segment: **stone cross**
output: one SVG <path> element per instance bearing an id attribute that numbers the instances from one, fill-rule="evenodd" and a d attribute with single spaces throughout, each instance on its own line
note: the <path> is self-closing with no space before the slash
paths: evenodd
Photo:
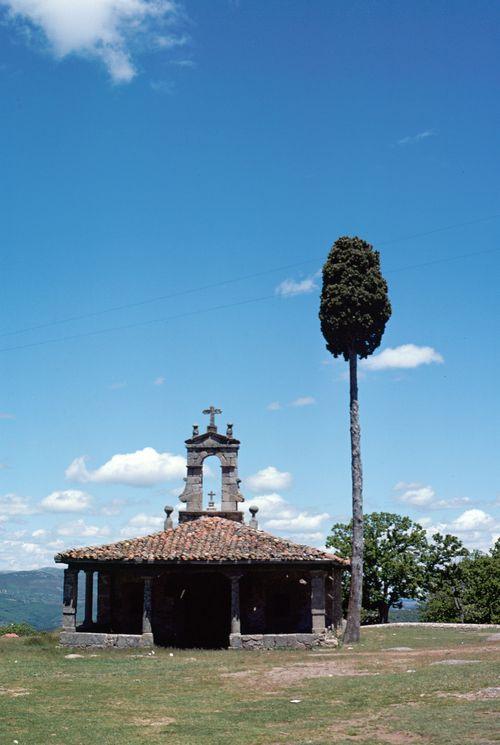
<path id="1" fill-rule="evenodd" d="M 210 500 L 208 506 L 209 511 L 215 507 L 213 499 L 216 495 L 216 493 L 212 491 L 211 491 L 207 493 Z"/>
<path id="2" fill-rule="evenodd" d="M 223 413 L 221 409 L 215 408 L 213 405 L 206 409 L 201 412 L 205 415 L 210 415 L 210 421 L 208 429 L 216 431 L 215 419 L 215 415 Z"/>

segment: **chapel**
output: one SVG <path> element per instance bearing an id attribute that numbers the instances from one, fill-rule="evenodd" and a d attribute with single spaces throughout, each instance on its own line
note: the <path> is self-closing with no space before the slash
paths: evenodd
<path id="1" fill-rule="evenodd" d="M 214 417 L 222 411 L 211 406 L 202 413 L 210 415 L 205 433 L 195 424 L 191 436 L 187 441 L 187 471 L 184 490 L 179 500 L 186 506 L 178 512 L 178 525 L 174 525 L 172 506 L 165 507 L 166 518 L 162 532 L 105 545 L 70 549 L 56 555 L 55 562 L 67 564 L 64 575 L 62 629 L 60 641 L 63 645 L 85 647 L 149 647 L 153 645 L 187 648 L 239 648 L 312 647 L 330 643 L 334 632 L 342 624 L 342 573 L 350 567 L 347 561 L 331 553 L 296 543 L 260 530 L 257 521 L 257 508 L 249 506 L 250 518 L 246 523 L 240 506 L 245 500 L 241 493 L 238 472 L 239 441 L 234 437 L 233 424 L 228 424 L 224 435 L 218 429 Z M 212 500 L 203 508 L 203 463 L 210 456 L 217 456 L 221 469 L 220 510 Z M 84 612 L 82 622 L 77 621 L 78 596 L 83 597 Z M 84 576 L 84 592 L 78 590 L 79 575 Z"/>

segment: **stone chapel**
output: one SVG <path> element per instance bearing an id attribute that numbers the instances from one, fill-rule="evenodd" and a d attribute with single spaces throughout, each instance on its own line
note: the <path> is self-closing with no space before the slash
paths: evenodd
<path id="1" fill-rule="evenodd" d="M 173 525 L 173 508 L 167 505 L 164 530 L 154 534 L 100 546 L 71 549 L 57 554 L 54 560 L 68 565 L 64 572 L 62 645 L 89 647 L 148 647 L 154 645 L 188 648 L 247 648 L 310 647 L 327 644 L 342 621 L 342 573 L 350 564 L 336 555 L 274 536 L 259 529 L 256 517 L 257 508 L 250 506 L 251 517 L 247 524 L 239 507 L 243 501 L 238 474 L 239 441 L 234 437 L 232 424 L 228 424 L 224 435 L 218 431 L 214 416 L 223 412 L 212 407 L 202 412 L 210 417 L 206 431 L 201 433 L 197 424 L 193 426 L 192 437 L 187 440 L 187 473 L 181 501 L 187 506 L 179 511 L 178 526 Z M 220 461 L 222 480 L 219 511 L 212 501 L 203 509 L 203 463 L 208 456 L 216 456 Z M 84 619 L 77 624 L 78 581 L 81 573 L 84 578 Z"/>

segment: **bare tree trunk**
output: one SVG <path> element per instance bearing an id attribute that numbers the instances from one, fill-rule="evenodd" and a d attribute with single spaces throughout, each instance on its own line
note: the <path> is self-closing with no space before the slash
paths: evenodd
<path id="1" fill-rule="evenodd" d="M 351 351 L 349 357 L 350 383 L 350 425 L 351 447 L 352 499 L 353 520 L 352 543 L 351 578 L 346 628 L 343 641 L 350 643 L 359 641 L 360 635 L 360 618 L 362 599 L 363 561 L 364 540 L 363 531 L 362 478 L 362 469 L 360 447 L 360 434 L 357 371 L 357 352 Z"/>

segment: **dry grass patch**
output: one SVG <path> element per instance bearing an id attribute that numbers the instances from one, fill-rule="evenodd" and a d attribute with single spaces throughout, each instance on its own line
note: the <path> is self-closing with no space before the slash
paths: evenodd
<path id="1" fill-rule="evenodd" d="M 14 698 L 22 696 L 26 696 L 30 695 L 30 691 L 24 688 L 12 688 L 0 687 L 0 696 L 8 696 Z"/>
<path id="2" fill-rule="evenodd" d="M 245 670 L 228 673 L 223 673 L 221 677 L 233 680 L 241 679 L 246 688 L 250 682 L 253 690 L 262 691 L 275 691 L 308 679 L 344 676 L 370 676 L 379 675 L 379 671 L 372 671 L 362 668 L 358 668 L 355 663 L 331 661 L 318 660 L 317 662 L 296 662 L 285 666 L 273 667 L 267 671 Z"/>
<path id="3" fill-rule="evenodd" d="M 171 717 L 163 717 L 161 718 L 135 718 L 132 722 L 133 725 L 138 726 L 159 727 L 171 725 L 177 721 Z"/>
<path id="4" fill-rule="evenodd" d="M 498 699 L 500 698 L 500 687 L 488 687 L 475 692 L 462 693 L 442 692 L 438 692 L 437 696 L 445 698 L 455 698 L 470 701 L 482 701 Z"/>

